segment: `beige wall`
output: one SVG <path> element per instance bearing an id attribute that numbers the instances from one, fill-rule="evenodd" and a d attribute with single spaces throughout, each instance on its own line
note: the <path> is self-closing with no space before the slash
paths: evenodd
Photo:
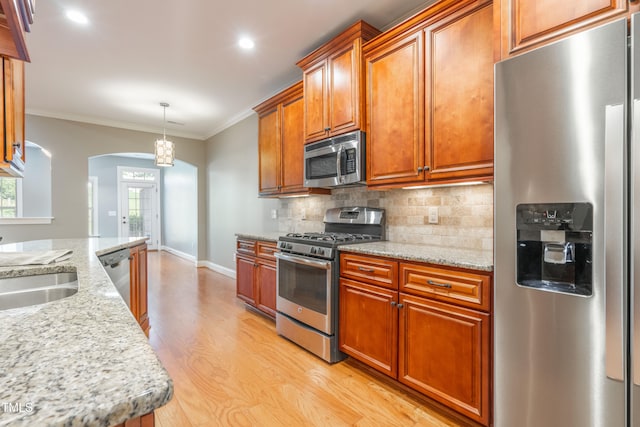
<path id="1" fill-rule="evenodd" d="M 278 221 L 270 219 L 270 211 L 278 207 L 278 200 L 258 198 L 258 116 L 254 114 L 248 118 L 207 140 L 207 215 L 208 237 L 208 259 L 214 266 L 229 270 L 235 270 L 235 233 L 242 232 L 248 233 L 270 231 L 278 231 Z"/>
<path id="2" fill-rule="evenodd" d="M 26 116 L 26 138 L 52 152 L 52 214 L 54 219 L 51 225 L 8 225 L 0 226 L 0 236 L 4 237 L 3 243 L 48 238 L 82 238 L 87 236 L 88 221 L 87 216 L 87 193 L 88 157 L 97 155 L 126 152 L 153 153 L 153 143 L 159 135 L 153 133 L 149 133 L 30 115 Z M 176 144 L 177 158 L 198 167 L 198 226 L 198 259 L 203 259 L 206 255 L 206 243 L 205 196 L 206 192 L 205 145 L 203 141 L 174 137 L 170 137 Z"/>

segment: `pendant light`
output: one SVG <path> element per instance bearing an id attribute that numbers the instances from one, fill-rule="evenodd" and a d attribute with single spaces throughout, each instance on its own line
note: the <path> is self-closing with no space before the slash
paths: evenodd
<path id="1" fill-rule="evenodd" d="M 174 147 L 174 143 L 166 139 L 166 132 L 165 128 L 166 120 L 166 109 L 170 105 L 164 101 L 159 104 L 163 107 L 163 135 L 162 139 L 156 140 L 155 145 L 155 162 L 156 166 L 163 167 L 170 167 L 174 165 L 175 152 Z"/>

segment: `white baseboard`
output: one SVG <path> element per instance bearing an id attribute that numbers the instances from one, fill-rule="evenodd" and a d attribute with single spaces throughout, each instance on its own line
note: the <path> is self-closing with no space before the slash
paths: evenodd
<path id="1" fill-rule="evenodd" d="M 167 246 L 161 246 L 160 249 L 161 250 L 165 251 L 184 259 L 193 262 L 197 264 L 195 256 L 177 250 Z"/>
<path id="2" fill-rule="evenodd" d="M 196 262 L 196 267 L 204 267 L 216 272 L 222 274 L 231 278 L 236 279 L 236 271 L 222 266 L 214 263 L 210 261 L 205 261 L 201 260 Z"/>

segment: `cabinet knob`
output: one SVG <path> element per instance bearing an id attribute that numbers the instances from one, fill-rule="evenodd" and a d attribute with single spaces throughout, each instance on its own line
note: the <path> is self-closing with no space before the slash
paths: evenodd
<path id="1" fill-rule="evenodd" d="M 397 307 L 401 309 L 402 308 L 404 307 L 404 304 L 400 303 L 396 305 L 398 306 Z"/>
<path id="2" fill-rule="evenodd" d="M 428 172 L 430 169 L 430 167 L 428 166 L 424 166 L 423 168 L 424 172 Z"/>
<path id="3" fill-rule="evenodd" d="M 330 131 L 331 128 L 330 127 L 326 127 L 325 126 L 324 131 L 328 131 L 326 132 Z"/>
<path id="4" fill-rule="evenodd" d="M 417 169 L 418 173 L 421 173 L 423 171 L 423 167 L 418 167 Z"/>
<path id="5" fill-rule="evenodd" d="M 394 301 L 391 301 L 391 306 L 395 306 L 398 304 Z"/>

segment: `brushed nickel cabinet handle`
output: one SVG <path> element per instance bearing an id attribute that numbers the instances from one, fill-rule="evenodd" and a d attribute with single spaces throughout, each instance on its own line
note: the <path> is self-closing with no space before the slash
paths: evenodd
<path id="1" fill-rule="evenodd" d="M 359 266 L 358 269 L 360 271 L 366 272 L 369 273 L 373 273 L 376 271 L 373 269 L 371 269 Z"/>
<path id="2" fill-rule="evenodd" d="M 427 283 L 434 286 L 446 288 L 452 288 L 452 285 L 447 283 L 441 283 L 435 282 L 431 280 L 428 280 Z"/>

